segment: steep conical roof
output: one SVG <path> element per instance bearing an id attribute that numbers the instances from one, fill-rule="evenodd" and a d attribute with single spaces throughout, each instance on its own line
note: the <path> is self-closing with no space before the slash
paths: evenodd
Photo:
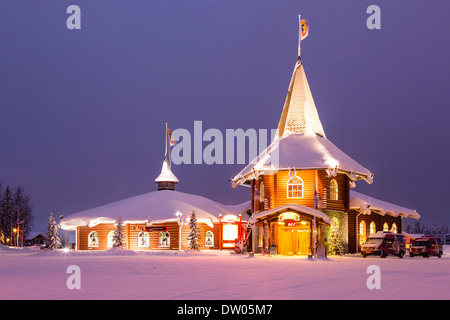
<path id="1" fill-rule="evenodd" d="M 293 74 L 290 83 L 287 96 L 285 102 L 277 129 L 277 133 L 276 137 L 284 137 L 290 134 L 315 133 L 325 137 L 325 133 L 322 126 L 306 76 L 303 65 L 300 58 L 299 58 L 295 66 Z"/>
<path id="2" fill-rule="evenodd" d="M 348 175 L 354 187 L 353 181 L 363 179 L 370 183 L 372 182 L 373 174 L 342 151 L 327 139 L 316 108 L 300 56 L 299 56 L 294 68 L 286 98 L 278 125 L 275 138 L 271 145 L 232 179 L 232 186 L 246 183 L 262 174 L 279 170 L 290 170 L 290 168 L 302 169 L 327 170 L 329 175 L 335 175 L 339 172 Z M 302 37 L 300 36 L 299 45 Z"/>

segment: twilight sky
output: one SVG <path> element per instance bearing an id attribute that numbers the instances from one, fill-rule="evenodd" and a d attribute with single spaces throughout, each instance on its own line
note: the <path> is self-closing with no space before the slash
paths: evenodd
<path id="1" fill-rule="evenodd" d="M 355 190 L 383 200 L 417 210 L 426 224 L 450 224 L 446 203 L 450 194 L 448 162 L 450 155 L 449 103 L 450 45 L 449 2 L 437 0 L 356 1 L 352 0 L 291 1 L 257 0 L 128 0 L 2 1 L 0 15 L 0 176 L 4 187 L 22 185 L 32 200 L 36 231 L 44 231 L 49 212 L 65 215 L 155 190 L 154 180 L 160 171 L 163 158 L 165 121 L 171 129 L 185 128 L 192 132 L 194 120 L 202 120 L 204 129 L 276 129 L 297 56 L 298 14 L 310 21 L 310 36 L 302 42 L 302 58 L 318 111 L 328 139 L 376 175 L 372 186 L 360 180 Z M 242 169 L 244 165 L 174 165 L 173 170 L 180 180 L 177 190 L 202 195 L 227 205 L 249 200 L 249 188 L 232 189 L 228 180 Z M 68 30 L 66 9 L 71 3 L 81 7 L 81 30 Z M 381 7 L 381 30 L 368 30 L 366 9 L 371 3 Z"/>

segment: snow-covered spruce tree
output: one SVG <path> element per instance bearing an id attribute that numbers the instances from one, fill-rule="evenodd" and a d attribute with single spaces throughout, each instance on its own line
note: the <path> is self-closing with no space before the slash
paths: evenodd
<path id="1" fill-rule="evenodd" d="M 197 218 L 195 212 L 196 211 L 193 211 L 190 217 L 189 228 L 190 226 L 190 231 L 188 236 L 189 244 L 189 249 L 192 250 L 196 250 L 198 251 L 200 249 L 199 242 L 200 237 L 199 232 L 199 230 L 197 222 Z"/>
<path id="2" fill-rule="evenodd" d="M 333 255 L 343 255 L 344 253 L 344 249 L 341 243 L 340 238 L 340 233 L 338 225 L 338 223 L 336 219 L 332 219 L 332 221 L 330 229 L 330 233 L 328 241 L 329 241 L 328 246 L 329 250 L 328 254 Z"/>
<path id="3" fill-rule="evenodd" d="M 123 220 L 121 216 L 117 219 L 116 224 L 116 230 L 114 231 L 113 240 L 113 248 L 124 248 L 124 244 L 123 239 L 124 241 L 124 235 L 123 231 L 124 227 L 123 224 Z"/>
<path id="4" fill-rule="evenodd" d="M 52 213 L 50 213 L 48 220 L 46 239 L 45 244 L 47 249 L 53 250 L 58 249 L 61 245 L 59 236 L 58 231 L 58 226 L 54 218 Z"/>
<path id="5" fill-rule="evenodd" d="M 14 214 L 13 194 L 9 186 L 7 186 L 3 193 L 0 199 L 0 228 L 3 235 L 3 244 L 12 245 L 12 239 L 11 241 L 13 226 L 13 222 L 15 222 L 13 218 Z"/>

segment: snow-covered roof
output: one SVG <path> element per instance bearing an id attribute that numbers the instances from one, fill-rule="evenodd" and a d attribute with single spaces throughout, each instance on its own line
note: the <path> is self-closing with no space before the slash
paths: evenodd
<path id="1" fill-rule="evenodd" d="M 401 216 L 405 218 L 409 218 L 420 219 L 420 214 L 415 210 L 410 209 L 377 199 L 371 197 L 355 191 L 351 190 L 350 193 L 350 209 L 357 210 L 363 214 L 369 214 L 373 212 L 384 216 L 386 214 L 396 217 Z"/>
<path id="2" fill-rule="evenodd" d="M 294 69 L 280 119 L 277 130 L 277 137 L 283 137 L 289 134 L 295 134 L 308 132 L 320 134 L 320 135 L 325 137 L 325 133 L 322 126 L 314 101 L 306 76 L 303 65 L 300 58 L 296 62 Z"/>
<path id="3" fill-rule="evenodd" d="M 300 57 L 295 66 L 282 112 L 278 125 L 275 138 L 271 145 L 232 179 L 233 187 L 246 183 L 264 172 L 274 172 L 278 170 L 301 169 L 323 169 L 328 170 L 329 174 L 334 175 L 338 172 L 347 174 L 352 182 L 362 179 L 372 184 L 373 174 L 342 151 L 331 142 L 327 138 L 319 117 Z"/>
<path id="4" fill-rule="evenodd" d="M 160 175 L 155 179 L 155 183 L 162 182 L 169 182 L 178 183 L 179 181 L 177 177 L 175 176 L 171 170 L 169 161 L 168 160 L 167 155 L 166 153 L 165 159 L 163 163 Z"/>
<path id="5" fill-rule="evenodd" d="M 44 237 L 46 237 L 46 235 L 44 233 L 40 232 L 29 232 L 27 238 L 27 240 L 31 240 L 35 238 L 40 235 Z"/>
<path id="6" fill-rule="evenodd" d="M 426 236 L 423 234 L 413 234 L 402 231 L 404 232 L 401 233 L 405 234 L 403 235 L 414 240 L 415 239 L 420 238 Z"/>
<path id="7" fill-rule="evenodd" d="M 370 183 L 372 182 L 372 173 L 338 148 L 330 141 L 325 137 L 312 133 L 304 133 L 302 134 L 291 134 L 276 140 L 262 153 L 232 179 L 233 186 L 245 183 L 248 179 L 257 178 L 253 175 L 265 174 L 282 170 L 289 170 L 290 168 L 303 169 L 323 169 L 328 170 L 331 174 L 339 172 L 347 174 L 352 181 L 363 179 Z"/>
<path id="8" fill-rule="evenodd" d="M 62 219 L 60 225 L 62 229 L 69 230 L 75 230 L 77 226 L 87 225 L 91 227 L 101 223 L 115 223 L 120 215 L 125 223 L 156 223 L 166 221 L 178 221 L 177 212 L 182 213 L 182 221 L 188 221 L 193 209 L 197 216 L 198 221 L 206 223 L 210 225 L 215 222 L 219 222 L 219 215 L 234 214 L 245 213 L 250 207 L 250 201 L 236 205 L 224 205 L 201 196 L 170 190 L 160 190 L 136 196 L 70 215 Z"/>
<path id="9" fill-rule="evenodd" d="M 261 212 L 258 213 L 254 215 L 253 219 L 258 220 L 276 213 L 291 210 L 304 213 L 312 216 L 312 217 L 316 216 L 315 217 L 320 220 L 327 224 L 331 224 L 331 218 L 327 215 L 324 213 L 314 209 L 300 205 L 290 204 L 288 205 L 282 206 L 277 208 Z"/>

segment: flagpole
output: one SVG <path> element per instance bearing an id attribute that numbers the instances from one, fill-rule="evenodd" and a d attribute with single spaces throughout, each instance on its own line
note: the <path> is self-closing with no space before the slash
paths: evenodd
<path id="1" fill-rule="evenodd" d="M 165 133 L 165 154 L 167 157 L 167 140 L 168 130 L 167 123 L 165 123 L 166 128 Z"/>
<path id="2" fill-rule="evenodd" d="M 314 257 L 316 257 L 317 250 L 316 235 L 317 231 L 316 218 L 316 214 L 314 214 L 314 229 L 313 236 L 314 242 L 313 240 L 314 248 Z M 314 182 L 314 210 L 317 210 L 317 205 L 318 207 L 317 200 L 317 195 L 316 182 Z M 317 179 L 317 176 L 316 177 Z"/>
<path id="3" fill-rule="evenodd" d="M 300 53 L 301 47 L 300 49 L 301 37 L 301 16 L 300 14 L 298 15 L 299 19 L 299 32 L 298 47 L 298 58 L 300 58 Z"/>

